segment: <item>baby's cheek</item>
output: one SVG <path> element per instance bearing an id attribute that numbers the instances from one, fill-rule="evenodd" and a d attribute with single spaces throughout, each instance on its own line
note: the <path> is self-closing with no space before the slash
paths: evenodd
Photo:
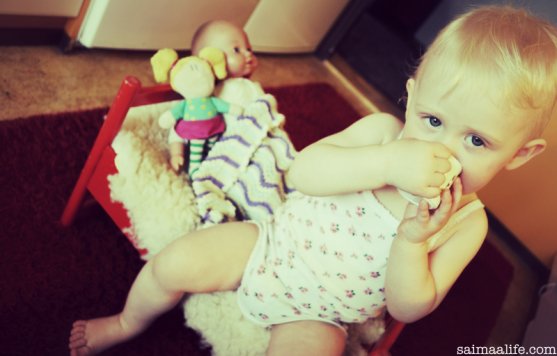
<path id="1" fill-rule="evenodd" d="M 460 176 L 460 177 L 462 184 L 462 194 L 464 195 L 473 193 L 478 191 L 484 184 L 474 176 L 469 174 L 465 171 L 464 170 Z"/>
<path id="2" fill-rule="evenodd" d="M 462 193 L 463 195 L 468 194 L 468 193 L 470 190 L 467 177 L 466 178 L 465 174 L 461 174 L 460 177 L 462 185 Z"/>

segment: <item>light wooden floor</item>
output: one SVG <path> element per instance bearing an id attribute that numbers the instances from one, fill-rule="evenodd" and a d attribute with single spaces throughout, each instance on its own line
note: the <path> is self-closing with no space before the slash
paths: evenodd
<path id="1" fill-rule="evenodd" d="M 149 57 L 153 53 L 94 49 L 90 50 L 79 50 L 70 54 L 63 54 L 54 46 L 0 47 L 0 120 L 28 117 L 37 114 L 54 113 L 109 106 L 125 75 L 133 75 L 139 78 L 144 85 L 152 85 Z M 267 87 L 314 82 L 326 82 L 332 85 L 363 115 L 378 110 L 387 111 L 401 117 L 403 113 L 352 71 L 340 58 L 334 57 L 329 61 L 323 62 L 310 55 L 287 55 L 282 56 L 260 55 L 260 67 L 252 79 Z M 488 236 L 515 265 L 515 277 L 498 322 L 490 340 L 490 345 L 496 345 L 520 343 L 525 326 L 530 317 L 532 298 L 538 281 L 529 268 L 494 232 Z"/>

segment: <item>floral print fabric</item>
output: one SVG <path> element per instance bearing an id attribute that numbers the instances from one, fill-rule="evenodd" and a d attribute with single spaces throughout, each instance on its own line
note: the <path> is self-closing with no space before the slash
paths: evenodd
<path id="1" fill-rule="evenodd" d="M 258 223 L 260 235 L 245 272 L 238 294 L 240 307 L 248 318 L 263 326 L 299 320 L 318 320 L 335 324 L 342 322 L 361 322 L 380 313 L 385 304 L 384 289 L 384 278 L 388 254 L 399 223 L 381 204 L 370 191 L 345 195 L 326 197 L 312 197 L 299 194 L 289 199 L 270 222 Z"/>

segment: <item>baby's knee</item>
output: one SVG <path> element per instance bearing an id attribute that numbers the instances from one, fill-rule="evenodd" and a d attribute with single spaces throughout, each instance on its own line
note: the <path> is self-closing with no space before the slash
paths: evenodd
<path id="1" fill-rule="evenodd" d="M 194 243 L 190 243 L 187 238 L 183 238 L 171 244 L 152 259 L 152 274 L 162 288 L 170 291 L 193 292 L 197 292 L 204 289 L 202 285 L 211 265 L 210 258 L 204 258 L 205 252 Z"/>

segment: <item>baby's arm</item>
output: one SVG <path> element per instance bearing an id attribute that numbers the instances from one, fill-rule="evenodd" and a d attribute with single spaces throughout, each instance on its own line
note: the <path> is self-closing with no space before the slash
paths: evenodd
<path id="1" fill-rule="evenodd" d="M 397 139 L 403 124 L 391 115 L 379 113 L 367 116 L 340 132 L 325 138 L 309 146 L 298 155 L 289 172 L 289 177 L 295 188 L 305 194 L 322 196 L 335 195 L 359 191 L 376 189 L 388 185 L 394 186 L 413 194 L 428 198 L 432 198 L 441 194 L 441 186 L 445 180 L 445 174 L 451 167 L 449 161 L 450 151 L 440 143 L 406 139 Z"/>
<path id="2" fill-rule="evenodd" d="M 398 135 L 402 127 L 402 123 L 394 117 L 387 114 L 379 113 L 367 116 L 359 120 L 344 130 L 318 141 L 307 147 L 298 154 L 289 172 L 289 177 L 295 188 L 303 193 L 313 195 L 331 195 L 376 188 L 385 185 L 381 171 L 384 166 L 386 157 L 381 153 L 381 145 L 395 139 Z"/>
<path id="3" fill-rule="evenodd" d="M 441 205 L 437 211 L 430 216 L 427 205 L 424 199 L 419 207 L 409 205 L 404 219 L 399 228 L 398 234 L 392 246 L 386 272 L 386 291 L 387 307 L 390 313 L 395 319 L 405 322 L 412 322 L 419 319 L 433 311 L 442 301 L 460 274 L 476 254 L 485 238 L 487 231 L 487 220 L 484 210 L 479 210 L 471 214 L 458 225 L 450 239 L 433 252 L 429 253 L 425 240 L 443 226 L 459 204 L 459 197 L 455 197 L 454 190 L 452 197 L 448 190 L 444 192 Z M 455 184 L 460 190 L 460 182 L 457 178 Z"/>

